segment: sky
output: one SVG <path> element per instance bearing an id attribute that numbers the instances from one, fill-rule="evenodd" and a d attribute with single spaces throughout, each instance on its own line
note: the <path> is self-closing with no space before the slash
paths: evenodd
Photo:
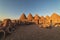
<path id="1" fill-rule="evenodd" d="M 23 13 L 25 13 L 26 17 L 30 12 L 33 16 L 36 14 L 40 15 L 38 16 L 43 16 L 50 15 L 55 12 L 60 15 L 60 0 L 0 0 L 0 20 L 2 20 L 6 18 L 15 19 L 19 19 L 20 15 Z"/>

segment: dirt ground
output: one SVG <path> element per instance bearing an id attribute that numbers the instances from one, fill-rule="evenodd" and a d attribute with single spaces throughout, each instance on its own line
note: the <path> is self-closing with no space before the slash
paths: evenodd
<path id="1" fill-rule="evenodd" d="M 37 25 L 20 25 L 22 26 L 17 26 L 17 29 L 11 34 L 7 36 L 5 40 L 60 40 L 60 27 L 55 27 L 57 28 L 54 27 L 50 29 L 42 28 L 41 28 Z"/>

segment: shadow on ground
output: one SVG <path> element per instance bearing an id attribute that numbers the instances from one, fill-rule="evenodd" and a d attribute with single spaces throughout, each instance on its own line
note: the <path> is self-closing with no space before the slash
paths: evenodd
<path id="1" fill-rule="evenodd" d="M 11 35 L 7 36 L 5 40 L 60 40 L 60 27 L 48 29 L 44 28 L 40 28 L 39 26 L 35 25 L 25 25 L 21 26 L 16 26 L 19 27 L 15 30 L 17 31 L 14 31 Z"/>

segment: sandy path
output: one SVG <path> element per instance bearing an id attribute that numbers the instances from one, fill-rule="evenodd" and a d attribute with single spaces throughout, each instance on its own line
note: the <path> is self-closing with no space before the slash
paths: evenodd
<path id="1" fill-rule="evenodd" d="M 12 33 L 12 34 L 7 37 L 6 36 L 6 40 L 60 40 L 60 28 L 56 28 L 48 29 L 40 28 L 36 25 L 26 25 L 22 26 L 19 26 L 19 28 L 17 28 L 15 32 Z"/>

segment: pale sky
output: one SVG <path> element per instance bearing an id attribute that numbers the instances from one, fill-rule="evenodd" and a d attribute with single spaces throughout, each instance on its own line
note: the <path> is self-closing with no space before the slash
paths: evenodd
<path id="1" fill-rule="evenodd" d="M 60 15 L 60 0 L 0 0 L 0 20 L 7 18 L 16 19 L 18 19 L 23 12 L 27 15 L 29 14 L 27 13 L 31 13 L 33 15 L 38 14 L 40 16 L 50 15 L 54 12 L 55 12 Z"/>

